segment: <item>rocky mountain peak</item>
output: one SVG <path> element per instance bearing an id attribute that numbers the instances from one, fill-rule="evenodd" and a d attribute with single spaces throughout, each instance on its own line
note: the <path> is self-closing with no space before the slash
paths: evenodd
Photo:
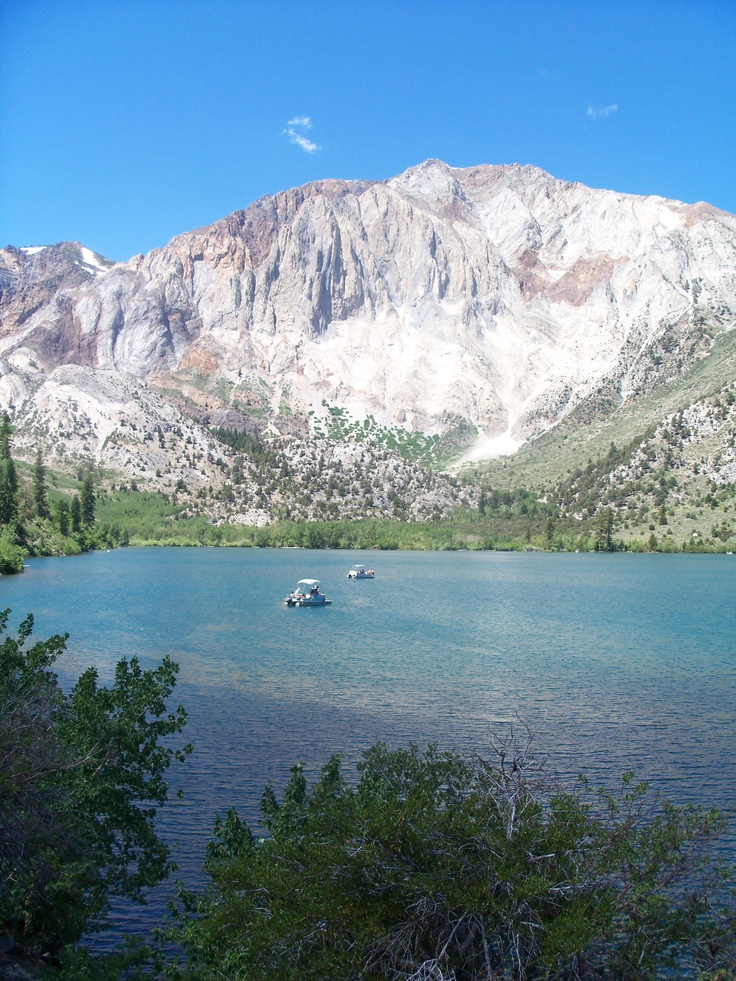
<path id="1" fill-rule="evenodd" d="M 511 451 L 588 403 L 608 412 L 680 377 L 709 352 L 717 335 L 732 328 L 736 299 L 736 218 L 705 206 L 627 195 L 560 181 L 536 167 L 513 165 L 458 168 L 430 159 L 384 182 L 324 180 L 263 198 L 209 226 L 175 237 L 168 246 L 114 267 L 72 242 L 36 252 L 7 248 L 0 255 L 2 325 L 0 402 L 29 406 L 58 366 L 73 364 L 141 380 L 200 419 L 225 418 L 244 429 L 311 430 L 336 410 L 359 422 L 439 438 L 462 432 L 468 454 L 476 459 Z"/>
<path id="2" fill-rule="evenodd" d="M 52 299 L 61 291 L 77 287 L 93 281 L 113 267 L 114 263 L 76 242 L 62 242 L 49 246 L 25 247 L 20 248 L 9 246 L 0 250 L 0 315 L 3 333 L 9 333 L 20 326 L 37 310 Z"/>

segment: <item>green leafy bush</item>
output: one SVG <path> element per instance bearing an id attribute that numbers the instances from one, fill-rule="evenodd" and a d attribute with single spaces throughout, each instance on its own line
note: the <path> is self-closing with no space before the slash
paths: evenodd
<path id="1" fill-rule="evenodd" d="M 30 644 L 34 618 L 30 616 L 19 626 L 17 638 L 5 635 L 0 646 L 0 934 L 10 934 L 18 945 L 53 954 L 103 924 L 106 905 L 113 895 L 142 901 L 144 889 L 161 881 L 172 869 L 168 848 L 155 833 L 156 810 L 167 800 L 166 771 L 174 758 L 182 758 L 190 748 L 174 749 L 168 740 L 186 724 L 186 714 L 181 706 L 170 712 L 166 706 L 175 684 L 177 665 L 167 657 L 153 670 L 143 670 L 136 658 L 119 660 L 111 687 L 100 687 L 94 667 L 85 671 L 69 694 L 64 693 L 52 666 L 67 644 L 65 635 Z M 9 610 L 0 613 L 0 635 L 6 634 Z"/>
<path id="2" fill-rule="evenodd" d="M 23 571 L 23 551 L 16 543 L 16 539 L 15 526 L 12 524 L 4 526 L 0 531 L 0 574 L 16 574 Z"/>
<path id="3" fill-rule="evenodd" d="M 201 896 L 184 895 L 179 934 L 190 959 L 179 977 L 285 981 L 383 979 L 411 981 L 471 981 L 511 979 L 633 979 L 694 976 L 701 967 L 715 970 L 721 962 L 733 969 L 733 922 L 713 905 L 725 874 L 712 859 L 708 847 L 724 826 L 719 813 L 661 803 L 627 775 L 616 793 L 594 792 L 583 782 L 574 792 L 548 789 L 530 742 L 522 746 L 512 738 L 496 744 L 493 759 L 415 748 L 392 750 L 379 743 L 364 754 L 355 788 L 343 779 L 340 758 L 333 756 L 310 791 L 301 765 L 296 765 L 280 802 L 269 786 L 261 804 L 268 837 L 256 837 L 233 810 L 218 822 L 206 862 L 212 885 Z"/>

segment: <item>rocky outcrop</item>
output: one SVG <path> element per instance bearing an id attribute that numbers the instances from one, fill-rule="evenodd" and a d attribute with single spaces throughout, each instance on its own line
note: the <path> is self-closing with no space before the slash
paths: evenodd
<path id="1" fill-rule="evenodd" d="M 22 326 L 30 316 L 63 291 L 87 284 L 110 269 L 115 264 L 75 242 L 66 242 L 47 247 L 17 248 L 10 246 L 0 250 L 0 328 L 3 334 L 10 334 Z"/>
<path id="2" fill-rule="evenodd" d="M 453 169 L 438 161 L 428 161 L 385 183 L 324 181 L 262 199 L 211 226 L 175 238 L 167 247 L 115 266 L 93 280 L 83 262 L 57 282 L 54 257 L 5 249 L 0 268 L 3 320 L 0 348 L 0 402 L 14 405 L 21 418 L 61 366 L 72 364 L 140 380 L 200 419 L 224 418 L 241 427 L 291 418 L 306 424 L 339 405 L 358 419 L 372 417 L 382 425 L 442 434 L 448 419 L 465 420 L 477 458 L 508 450 L 547 428 L 593 396 L 610 409 L 684 373 L 709 351 L 714 336 L 733 327 L 736 308 L 736 218 L 708 206 L 637 197 L 562 182 L 533 167 L 493 166 Z"/>

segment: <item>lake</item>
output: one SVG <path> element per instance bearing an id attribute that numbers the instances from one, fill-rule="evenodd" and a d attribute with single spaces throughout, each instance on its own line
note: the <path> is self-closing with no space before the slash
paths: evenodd
<path id="1" fill-rule="evenodd" d="M 11 607 L 13 629 L 28 611 L 34 613 L 36 638 L 69 631 L 69 650 L 57 667 L 67 684 L 92 663 L 108 681 L 119 657 L 137 654 L 147 667 L 169 653 L 181 665 L 177 695 L 190 713 L 186 736 L 196 747 L 188 762 L 172 770 L 172 788 L 182 787 L 186 799 L 166 805 L 161 826 L 189 883 L 196 881 L 215 814 L 234 805 L 254 825 L 263 786 L 271 780 L 280 791 L 294 762 L 304 761 L 313 775 L 334 752 L 342 752 L 350 768 L 377 739 L 393 745 L 434 742 L 447 749 L 486 751 L 489 731 L 504 732 L 517 715 L 538 731 L 537 744 L 550 758 L 550 770 L 568 778 L 584 772 L 596 783 L 610 783 L 631 768 L 677 802 L 696 800 L 726 808 L 736 806 L 736 555 L 682 555 L 357 552 L 253 549 L 164 548 L 115 550 L 72 558 L 30 560 L 23 576 L 0 578 L 0 608 Z M 301 577 L 318 578 L 333 605 L 324 609 L 288 609 L 282 599 Z M 376 580 L 347 581 L 348 568 L 361 561 L 376 568 Z"/>

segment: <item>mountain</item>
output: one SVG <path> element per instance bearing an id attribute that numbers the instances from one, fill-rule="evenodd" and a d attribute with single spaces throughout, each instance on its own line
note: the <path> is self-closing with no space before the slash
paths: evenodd
<path id="1" fill-rule="evenodd" d="M 155 467 L 141 459 L 158 426 L 207 444 L 205 425 L 286 438 L 338 434 L 412 446 L 432 464 L 489 459 L 521 449 L 518 460 L 562 430 L 582 437 L 592 427 L 604 434 L 612 420 L 638 414 L 632 438 L 686 405 L 658 397 L 687 385 L 691 404 L 734 379 L 728 347 L 736 309 L 736 218 L 710 206 L 622 194 L 560 181 L 533 166 L 486 166 L 458 169 L 433 159 L 385 182 L 326 180 L 267 197 L 205 228 L 178 236 L 166 247 L 113 266 L 75 244 L 0 252 L 0 403 L 12 407 L 21 452 L 50 437 L 49 452 L 70 459 L 93 458 L 130 476 L 131 468 L 154 483 Z M 721 370 L 705 389 L 689 383 L 717 361 Z M 124 423 L 134 416 L 137 436 Z"/>
<path id="2" fill-rule="evenodd" d="M 86 284 L 108 271 L 115 263 L 74 242 L 45 247 L 41 246 L 21 248 L 8 247 L 0 250 L 0 318 L 3 334 L 12 332 L 20 328 L 29 317 L 55 296 L 58 292 Z"/>

